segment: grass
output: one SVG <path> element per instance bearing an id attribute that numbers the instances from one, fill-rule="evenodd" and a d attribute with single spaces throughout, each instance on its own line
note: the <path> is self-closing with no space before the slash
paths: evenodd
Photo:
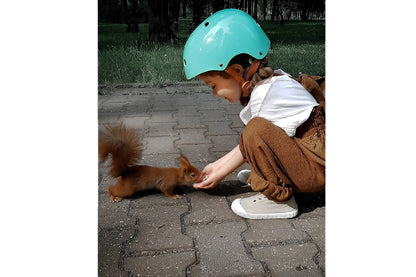
<path id="1" fill-rule="evenodd" d="M 147 24 L 140 24 L 140 33 L 126 33 L 124 24 L 98 24 L 98 76 L 99 84 L 143 83 L 151 85 L 159 85 L 172 82 L 186 81 L 182 65 L 183 48 L 187 38 L 190 19 L 181 19 L 179 23 L 178 41 L 174 43 L 154 44 L 147 42 L 148 33 Z M 259 22 L 271 41 L 271 47 L 268 54 L 270 65 L 275 69 L 280 68 L 296 77 L 300 72 L 312 75 L 325 75 L 325 21 L 299 22 L 286 22 L 284 26 L 280 26 L 270 21 Z"/>

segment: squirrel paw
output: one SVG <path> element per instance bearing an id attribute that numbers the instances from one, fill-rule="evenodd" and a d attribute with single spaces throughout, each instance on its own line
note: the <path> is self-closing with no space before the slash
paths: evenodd
<path id="1" fill-rule="evenodd" d="M 169 198 L 174 199 L 180 199 L 184 196 L 178 195 L 171 195 L 173 196 L 168 196 Z"/>
<path id="2" fill-rule="evenodd" d="M 119 202 L 123 199 L 122 198 L 117 196 L 112 196 L 111 194 L 110 198 L 112 202 Z"/>

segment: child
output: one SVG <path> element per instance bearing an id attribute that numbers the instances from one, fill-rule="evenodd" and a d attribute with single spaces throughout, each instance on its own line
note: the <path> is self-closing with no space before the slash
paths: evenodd
<path id="1" fill-rule="evenodd" d="M 242 11 L 234 9 L 225 9 L 210 16 L 196 28 L 187 41 L 184 50 L 183 60 L 186 77 L 190 79 L 197 76 L 212 88 L 213 94 L 220 96 L 232 103 L 239 102 L 244 106 L 239 115 L 245 126 L 240 136 L 239 145 L 224 156 L 216 161 L 207 165 L 202 172 L 200 181 L 194 184 L 194 188 L 207 189 L 216 187 L 220 181 L 247 161 L 251 167 L 248 178 L 243 176 L 247 172 L 240 172 L 239 177 L 250 184 L 253 190 L 261 193 L 251 197 L 234 200 L 231 206 L 232 210 L 240 216 L 253 219 L 280 218 L 291 218 L 296 216 L 298 212 L 297 204 L 292 196 L 293 192 L 317 192 L 325 188 L 325 139 L 324 98 L 318 83 L 303 74 L 300 83 L 282 70 L 273 71 L 268 65 L 266 55 L 270 46 L 270 41 L 255 20 Z"/>

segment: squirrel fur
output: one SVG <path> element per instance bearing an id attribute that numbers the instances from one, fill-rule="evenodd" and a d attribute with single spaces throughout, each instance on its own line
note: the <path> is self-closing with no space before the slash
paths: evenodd
<path id="1" fill-rule="evenodd" d="M 165 195 L 173 199 L 181 198 L 181 196 L 172 194 L 176 186 L 192 184 L 200 179 L 200 171 L 191 165 L 188 159 L 183 155 L 180 156 L 180 168 L 161 168 L 142 165 L 138 164 L 142 156 L 142 145 L 135 129 L 128 128 L 122 123 L 115 125 L 105 125 L 103 130 L 99 130 L 99 154 L 100 162 L 104 162 L 111 153 L 111 161 L 109 173 L 112 177 L 117 178 L 117 183 L 109 187 L 109 195 L 112 201 L 119 201 L 123 198 L 128 197 L 139 191 L 154 189 L 160 190 Z"/>

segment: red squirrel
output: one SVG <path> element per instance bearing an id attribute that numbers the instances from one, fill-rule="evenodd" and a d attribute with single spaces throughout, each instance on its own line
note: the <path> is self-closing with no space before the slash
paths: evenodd
<path id="1" fill-rule="evenodd" d="M 173 199 L 181 198 L 181 196 L 173 194 L 174 188 L 183 185 L 190 185 L 200 179 L 200 171 L 191 165 L 188 159 L 183 155 L 180 156 L 180 168 L 160 168 L 142 165 L 138 165 L 142 155 L 142 145 L 139 138 L 136 134 L 135 129 L 127 128 L 121 123 L 118 125 L 105 125 L 105 130 L 99 130 L 99 157 L 101 162 L 104 162 L 111 153 L 111 163 L 109 173 L 112 177 L 117 178 L 117 183 L 109 187 L 109 196 L 113 202 L 117 202 L 126 197 L 132 196 L 135 192 L 153 189 L 158 189 L 165 195 Z"/>

